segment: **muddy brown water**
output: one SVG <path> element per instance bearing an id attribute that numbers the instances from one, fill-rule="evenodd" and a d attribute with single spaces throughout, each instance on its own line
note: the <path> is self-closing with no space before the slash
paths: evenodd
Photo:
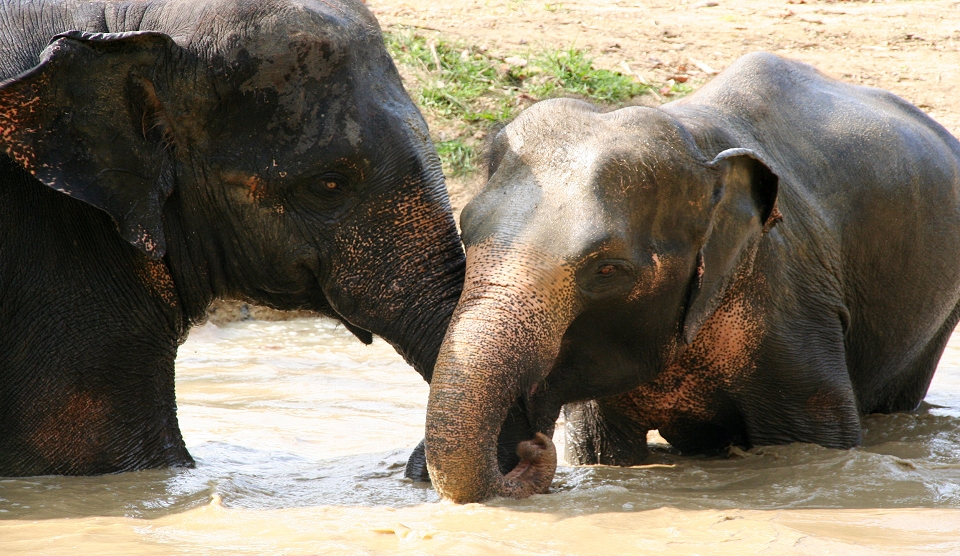
<path id="1" fill-rule="evenodd" d="M 431 488 L 410 483 L 401 476 L 407 454 L 422 436 L 427 387 L 382 340 L 364 347 L 338 325 L 317 318 L 285 322 L 248 322 L 197 328 L 181 348 L 177 362 L 179 414 L 186 442 L 197 461 L 196 469 L 150 471 L 84 478 L 50 477 L 0 480 L 0 554 L 659 554 L 960 554 L 960 335 L 951 340 L 926 401 L 931 405 L 916 413 L 865 418 L 865 447 L 842 452 L 809 445 L 767 447 L 711 458 L 679 456 L 660 443 L 648 465 L 633 469 L 560 466 L 552 493 L 525 500 L 458 506 L 440 501 Z"/>

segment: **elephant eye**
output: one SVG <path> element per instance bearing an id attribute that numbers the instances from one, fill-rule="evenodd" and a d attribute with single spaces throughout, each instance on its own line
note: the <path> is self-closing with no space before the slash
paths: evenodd
<path id="1" fill-rule="evenodd" d="M 287 194 L 291 200 L 307 210 L 301 214 L 319 218 L 325 221 L 333 222 L 344 215 L 350 208 L 356 200 L 352 190 L 350 179 L 343 174 L 332 172 L 327 172 L 305 176 L 297 181 L 297 187 L 291 188 Z"/>
<path id="2" fill-rule="evenodd" d="M 320 189 L 327 192 L 340 192 L 345 189 L 348 181 L 346 177 L 337 173 L 329 173 L 318 176 L 317 181 Z"/>
<path id="3" fill-rule="evenodd" d="M 635 266 L 628 259 L 620 259 L 607 258 L 600 260 L 593 259 L 579 268 L 576 280 L 581 291 L 589 296 L 614 295 L 618 292 L 623 293 L 631 288 L 637 275 Z"/>

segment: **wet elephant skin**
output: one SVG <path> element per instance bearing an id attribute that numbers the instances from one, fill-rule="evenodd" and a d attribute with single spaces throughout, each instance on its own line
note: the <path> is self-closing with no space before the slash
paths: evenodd
<path id="1" fill-rule="evenodd" d="M 367 344 L 375 333 L 391 343 L 428 381 L 443 334 L 461 289 L 464 260 L 438 160 L 423 120 L 404 90 L 375 20 L 362 4 L 350 0 L 316 1 L 177 0 L 132 2 L 3 2 L 0 40 L 0 212 L 0 476 L 104 473 L 193 463 L 178 429 L 174 391 L 174 362 L 178 346 L 215 298 L 239 299 L 278 308 L 315 310 L 338 320 Z"/>
<path id="2" fill-rule="evenodd" d="M 576 464 L 634 465 L 647 457 L 646 433 L 653 428 L 682 452 L 707 452 L 725 447 L 804 442 L 845 449 L 860 444 L 862 414 L 913 410 L 922 400 L 958 315 L 960 281 L 960 143 L 917 108 L 887 92 L 838 82 L 806 65 L 761 52 L 743 57 L 695 94 L 659 108 L 631 107 L 605 114 L 587 103 L 564 99 L 540 102 L 524 112 L 493 139 L 487 184 L 462 212 L 461 225 L 467 260 L 464 289 L 437 360 L 429 397 L 425 449 L 431 475 L 442 496 L 461 502 L 545 492 L 552 476 L 553 445 L 538 438 L 518 448 L 529 456 L 505 477 L 497 466 L 497 438 L 550 435 L 561 408 L 566 408 L 568 460 Z M 522 400 L 524 419 L 516 419 L 516 399 Z"/>

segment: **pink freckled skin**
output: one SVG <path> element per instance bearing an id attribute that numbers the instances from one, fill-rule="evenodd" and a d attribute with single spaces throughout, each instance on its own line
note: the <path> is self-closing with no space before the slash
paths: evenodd
<path id="1" fill-rule="evenodd" d="M 683 354 L 681 358 L 667 368 L 662 375 L 652 382 L 644 385 L 626 395 L 635 405 L 635 418 L 647 422 L 653 428 L 669 429 L 672 423 L 679 418 L 709 420 L 715 416 L 716 398 L 722 391 L 734 388 L 756 370 L 756 359 L 764 329 L 764 316 L 766 309 L 756 294 L 762 291 L 763 283 L 758 276 L 750 280 L 740 280 L 727 297 L 727 301 L 714 312 L 701 329 L 695 341 Z"/>

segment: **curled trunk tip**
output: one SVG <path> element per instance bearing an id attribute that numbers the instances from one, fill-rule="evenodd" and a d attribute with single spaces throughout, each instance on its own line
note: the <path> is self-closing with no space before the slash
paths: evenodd
<path id="1" fill-rule="evenodd" d="M 458 503 L 468 503 L 481 502 L 495 496 L 520 499 L 536 494 L 547 493 L 555 475 L 557 462 L 557 455 L 555 445 L 547 435 L 538 431 L 533 439 L 524 441 L 518 445 L 517 452 L 521 460 L 514 469 L 505 475 L 500 474 L 495 462 L 487 469 L 481 472 L 479 483 L 469 485 L 457 484 L 453 489 L 447 487 L 442 471 L 432 467 L 430 472 L 435 486 L 442 497 Z"/>
<path id="2" fill-rule="evenodd" d="M 504 477 L 504 481 L 507 488 L 504 495 L 516 498 L 525 498 L 531 495 L 547 493 L 555 475 L 557 463 L 557 455 L 555 445 L 549 437 L 541 432 L 537 432 L 534 439 L 521 442 L 518 446 L 517 453 L 521 459 L 517 466 Z"/>

